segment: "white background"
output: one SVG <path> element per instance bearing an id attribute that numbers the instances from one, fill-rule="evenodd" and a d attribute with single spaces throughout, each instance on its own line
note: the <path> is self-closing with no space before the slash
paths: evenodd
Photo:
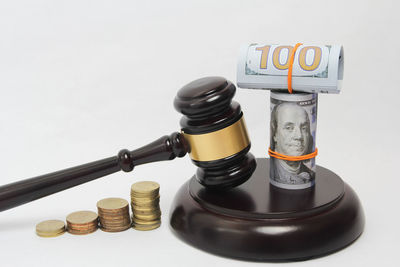
<path id="1" fill-rule="evenodd" d="M 320 95 L 318 120 L 317 143 L 320 152 L 317 163 L 336 172 L 357 192 L 365 210 L 366 226 L 363 235 L 350 247 L 329 256 L 295 264 L 299 266 L 399 266 L 399 150 L 400 79 L 399 68 L 399 4 L 394 1 L 195 1 L 27 1 L 0 1 L 0 183 L 4 184 L 115 155 L 122 148 L 134 149 L 179 129 L 180 114 L 174 110 L 172 103 L 177 90 L 190 81 L 205 76 L 222 76 L 236 82 L 236 63 L 240 45 L 249 42 L 293 44 L 301 43 L 343 44 L 345 52 L 344 87 L 340 95 Z M 186 158 L 140 166 L 131 173 L 118 173 L 4 212 L 0 213 L 0 266 L 247 266 L 260 264 L 233 260 L 212 255 L 191 247 L 176 238 L 168 227 L 169 208 L 178 189 L 195 172 L 195 166 Z M 129 197 L 130 184 L 141 180 L 153 180 L 161 183 L 161 203 L 163 225 L 155 231 L 145 232 L 131 230 L 113 234 L 100 231 L 86 236 L 75 236 L 68 234 L 52 239 L 39 238 L 34 233 L 36 223 L 48 219 L 64 219 L 70 212 L 87 209 L 96 211 L 96 201 L 106 197 Z M 269 91 L 238 89 L 235 99 L 241 103 L 252 142 L 252 153 L 259 157 L 265 157 L 269 141 Z"/>

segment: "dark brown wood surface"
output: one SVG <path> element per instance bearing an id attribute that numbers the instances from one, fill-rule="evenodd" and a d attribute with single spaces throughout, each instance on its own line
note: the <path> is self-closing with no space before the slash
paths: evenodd
<path id="1" fill-rule="evenodd" d="M 324 255 L 338 250 L 350 244 L 359 237 L 363 230 L 364 224 L 364 214 L 360 203 L 356 194 L 341 178 L 331 171 L 323 167 L 317 166 L 316 184 L 314 188 L 303 190 L 287 190 L 277 188 L 269 184 L 269 159 L 257 159 L 257 169 L 249 180 L 236 188 L 223 192 L 217 192 L 208 190 L 196 181 L 195 176 L 184 184 L 177 194 L 170 210 L 170 223 L 172 231 L 180 238 L 189 244 L 206 251 L 228 257 L 259 261 L 302 260 Z"/>

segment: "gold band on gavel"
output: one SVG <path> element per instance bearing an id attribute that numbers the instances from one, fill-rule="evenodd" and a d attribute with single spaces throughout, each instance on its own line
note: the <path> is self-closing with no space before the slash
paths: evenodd
<path id="1" fill-rule="evenodd" d="M 198 161 L 212 161 L 228 157 L 241 151 L 248 146 L 250 142 L 244 120 L 243 116 L 240 120 L 229 126 L 217 131 L 204 134 L 189 134 L 182 132 L 185 138 L 190 145 L 191 150 L 189 154 L 192 159 Z"/>

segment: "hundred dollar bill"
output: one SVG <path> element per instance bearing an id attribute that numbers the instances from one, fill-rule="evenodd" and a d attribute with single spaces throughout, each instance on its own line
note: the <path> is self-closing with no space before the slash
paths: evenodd
<path id="1" fill-rule="evenodd" d="M 296 51 L 293 63 L 292 78 L 292 88 L 294 91 L 314 93 L 340 93 L 343 78 L 344 56 L 342 45 L 321 45 L 303 44 L 298 47 Z M 269 89 L 282 90 L 287 91 L 288 87 L 287 80 L 290 54 L 294 46 L 288 45 L 256 44 L 243 45 L 240 51 L 237 70 L 237 85 L 242 88 Z"/>
<path id="2" fill-rule="evenodd" d="M 270 146 L 271 150 L 287 156 L 301 156 L 311 153 L 315 150 L 317 117 L 317 93 L 296 93 L 290 94 L 273 91 L 270 98 L 271 106 L 270 137 L 271 135 Z M 271 157 L 270 162 L 270 183 L 275 186 L 287 189 L 303 189 L 313 186 L 315 182 L 315 158 L 301 161 L 287 161 Z"/>

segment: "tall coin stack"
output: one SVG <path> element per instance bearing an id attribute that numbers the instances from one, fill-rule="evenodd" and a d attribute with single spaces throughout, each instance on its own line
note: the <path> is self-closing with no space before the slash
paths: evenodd
<path id="1" fill-rule="evenodd" d="M 137 182 L 131 186 L 131 205 L 133 214 L 132 215 L 132 225 L 134 229 L 143 231 L 150 230 L 158 228 L 161 224 L 161 213 L 159 203 L 160 199 L 159 190 L 160 187 L 158 183 L 150 181 L 144 181 L 142 182 Z"/>
<path id="2" fill-rule="evenodd" d="M 107 232 L 118 232 L 126 230 L 130 228 L 131 222 L 129 212 L 129 203 L 125 199 L 117 198 L 108 198 L 98 201 L 97 204 L 98 212 L 100 224 L 100 229 Z"/>

